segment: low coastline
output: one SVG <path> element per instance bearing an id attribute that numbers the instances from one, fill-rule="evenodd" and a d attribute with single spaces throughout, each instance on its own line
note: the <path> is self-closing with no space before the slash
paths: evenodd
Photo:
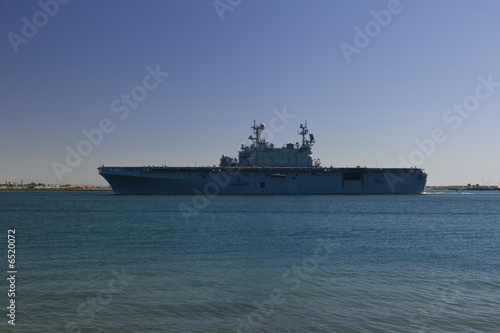
<path id="1" fill-rule="evenodd" d="M 80 187 L 76 186 L 72 187 L 67 186 L 55 187 L 37 187 L 33 188 L 31 187 L 21 186 L 15 187 L 0 187 L 0 192 L 85 192 L 112 191 L 111 186 L 85 186 Z"/>
<path id="2" fill-rule="evenodd" d="M 449 185 L 447 186 L 427 186 L 425 187 L 425 191 L 441 191 L 445 190 L 458 191 L 491 191 L 500 190 L 500 187 L 496 186 L 490 186 L 482 185 L 484 186 L 476 185 L 473 186 L 469 185 Z"/>
<path id="3" fill-rule="evenodd" d="M 79 186 L 75 185 L 53 186 L 41 187 L 37 186 L 35 187 L 26 185 L 22 186 L 18 185 L 19 186 L 0 186 L 0 192 L 83 192 L 108 191 L 112 191 L 112 188 L 109 186 Z M 500 187 L 496 186 L 481 186 L 477 185 L 473 186 L 463 185 L 450 185 L 446 186 L 426 186 L 424 191 L 442 191 L 446 190 L 453 191 L 491 191 L 500 190 Z"/>

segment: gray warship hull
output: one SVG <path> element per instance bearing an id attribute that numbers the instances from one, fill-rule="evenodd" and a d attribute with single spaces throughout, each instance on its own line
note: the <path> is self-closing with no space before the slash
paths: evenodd
<path id="1" fill-rule="evenodd" d="M 100 175 L 104 177 L 111 186 L 115 194 L 206 195 L 252 195 L 323 194 L 420 194 L 424 191 L 427 176 L 422 169 L 414 168 L 407 169 L 371 168 L 358 167 L 354 168 L 292 167 L 141 167 L 109 167 L 101 166 L 99 170 Z"/>
<path id="2" fill-rule="evenodd" d="M 346 168 L 322 167 L 319 159 L 312 159 L 312 147 L 315 142 L 314 134 L 309 134 L 306 123 L 300 125 L 298 133 L 302 138 L 301 143 L 287 143 L 281 148 L 276 147 L 271 143 L 266 142 L 262 135 L 265 128 L 264 122 L 257 125 L 255 121 L 252 127 L 254 135 L 249 137 L 251 145 L 242 144 L 237 158 L 221 155 L 219 166 L 207 167 L 100 167 L 99 172 L 110 184 L 115 194 L 161 194 L 184 195 L 258 195 L 315 194 L 417 194 L 422 193 L 425 187 L 427 176 L 422 169 L 414 168 L 407 169 L 369 168 Z"/>

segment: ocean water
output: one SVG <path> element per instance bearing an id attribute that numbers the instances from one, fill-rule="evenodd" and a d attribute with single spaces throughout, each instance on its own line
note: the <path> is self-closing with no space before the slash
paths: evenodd
<path id="1" fill-rule="evenodd" d="M 116 196 L 106 192 L 28 193 L 0 193 L 1 257 L 0 267 L 7 277 L 7 229 L 16 229 L 16 326 L 8 324 L 8 282 L 3 278 L 0 299 L 3 314 L 0 324 L 0 332 L 500 332 L 500 192 L 473 192 L 430 192 L 423 195 L 341 196 L 227 196 L 210 197 L 176 196 Z"/>

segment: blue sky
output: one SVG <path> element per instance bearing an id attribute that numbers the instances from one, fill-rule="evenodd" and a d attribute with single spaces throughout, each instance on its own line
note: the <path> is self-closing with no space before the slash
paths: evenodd
<path id="1" fill-rule="evenodd" d="M 498 184 L 500 175 L 500 157 L 498 153 L 500 114 L 500 3 L 493 0 L 401 1 L 244 0 L 194 1 L 25 1 L 2 0 L 0 6 L 0 181 L 88 184 L 106 184 L 97 172 L 98 165 L 217 165 L 221 154 L 235 156 L 241 143 L 247 142 L 253 121 L 277 124 L 275 132 L 267 134 L 276 145 L 298 141 L 297 128 L 306 120 L 317 141 L 312 153 L 326 166 L 347 166 L 394 167 L 416 165 L 427 170 L 429 185 L 479 183 Z M 67 161 L 68 150 L 84 156 Z M 286 122 L 274 119 L 283 112 L 290 115 Z M 94 133 L 93 144 L 83 133 Z M 104 122 L 105 134 L 99 127 Z"/>

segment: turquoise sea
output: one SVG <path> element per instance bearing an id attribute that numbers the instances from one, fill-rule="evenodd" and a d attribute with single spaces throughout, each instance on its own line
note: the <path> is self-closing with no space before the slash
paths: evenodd
<path id="1" fill-rule="evenodd" d="M 423 195 L 337 196 L 230 196 L 203 197 L 183 196 L 117 196 L 107 192 L 0 193 L 1 271 L 8 278 L 7 239 L 8 229 L 16 229 L 15 326 L 8 324 L 9 281 L 3 279 L 0 297 L 0 304 L 3 309 L 0 332 L 500 332 L 500 192 L 473 192 L 430 192 Z"/>

